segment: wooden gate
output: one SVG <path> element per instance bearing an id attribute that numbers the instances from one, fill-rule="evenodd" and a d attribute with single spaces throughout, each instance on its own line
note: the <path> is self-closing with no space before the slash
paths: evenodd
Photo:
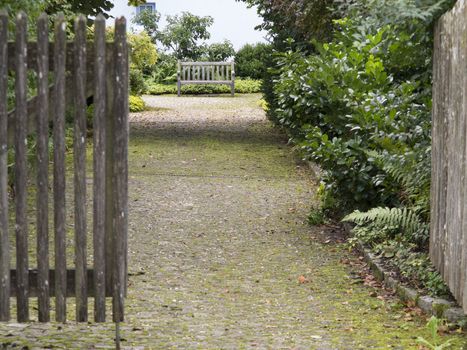
<path id="1" fill-rule="evenodd" d="M 115 23 L 115 38 L 113 43 L 106 43 L 105 18 L 101 15 L 95 21 L 94 43 L 87 43 L 86 18 L 80 16 L 74 21 L 74 41 L 67 41 L 66 24 L 62 14 L 55 21 L 54 42 L 49 42 L 49 18 L 42 14 L 37 25 L 37 42 L 27 42 L 27 16 L 20 12 L 16 18 L 15 42 L 8 42 L 8 16 L 3 11 L 0 15 L 0 321 L 9 321 L 14 305 L 9 297 L 16 297 L 17 320 L 22 323 L 30 320 L 30 297 L 38 297 L 38 318 L 40 322 L 49 322 L 53 310 L 57 322 L 65 322 L 67 317 L 67 297 L 74 297 L 76 305 L 76 321 L 84 322 L 88 321 L 88 298 L 94 297 L 94 318 L 96 322 L 106 321 L 106 297 L 112 297 L 113 321 L 122 321 L 124 316 L 124 299 L 127 277 L 127 232 L 128 218 L 127 202 L 128 87 L 128 53 L 125 18 L 117 19 Z M 91 95 L 94 100 L 93 129 L 93 171 L 86 172 L 87 126 L 87 99 Z M 66 117 L 73 120 L 72 155 L 66 149 Z M 14 195 L 8 190 L 8 157 L 14 155 Z M 8 79 L 14 77 L 15 87 L 14 109 L 8 109 Z M 92 179 L 92 217 L 88 218 L 87 185 Z M 32 139 L 36 144 L 33 166 L 29 163 L 31 148 L 26 144 Z M 29 81 L 36 81 L 32 87 L 37 90 L 37 96 L 28 99 Z M 35 189 L 35 208 L 27 204 L 32 192 L 27 187 Z M 30 267 L 31 254 L 36 254 L 37 266 Z M 37 240 L 35 252 L 31 253 L 32 237 Z M 92 244 L 88 244 L 88 233 L 92 235 Z M 67 251 L 75 251 L 71 260 Z M 92 258 L 87 255 L 92 245 Z M 51 303 L 51 297 L 55 297 L 55 303 Z"/>
<path id="2" fill-rule="evenodd" d="M 467 313 L 467 158 L 467 21 L 467 1 L 462 0 L 457 2 L 454 8 L 443 16 L 436 25 L 435 32 L 434 63 L 433 92 L 432 161 L 431 218 L 430 255 L 433 263 L 440 272 L 455 298 Z"/>

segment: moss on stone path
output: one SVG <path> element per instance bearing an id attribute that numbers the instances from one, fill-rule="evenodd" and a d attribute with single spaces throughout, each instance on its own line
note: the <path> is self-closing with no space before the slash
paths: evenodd
<path id="1" fill-rule="evenodd" d="M 371 290 L 361 284 L 353 284 L 349 267 L 339 262 L 350 254 L 340 245 L 319 243 L 323 228 L 307 226 L 306 218 L 314 199 L 315 185 L 308 170 L 296 163 L 283 135 L 270 125 L 257 105 L 258 95 L 230 97 L 153 97 L 146 100 L 156 109 L 132 116 L 130 151 L 130 203 L 129 262 L 131 277 L 126 308 L 127 322 L 123 327 L 124 346 L 129 349 L 416 349 L 415 338 L 419 335 L 428 336 L 422 319 L 413 318 L 404 320 L 405 314 L 394 300 L 385 302 L 369 296 Z M 0 344 L 8 342 L 33 348 L 66 348 L 87 349 L 112 348 L 113 324 L 70 325 L 0 325 Z M 456 348 L 461 349 L 464 339 L 458 336 Z M 305 276 L 307 283 L 298 283 L 299 276 Z"/>

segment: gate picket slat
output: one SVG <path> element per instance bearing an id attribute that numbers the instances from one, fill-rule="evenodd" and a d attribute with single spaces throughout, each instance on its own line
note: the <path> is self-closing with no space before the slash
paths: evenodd
<path id="1" fill-rule="evenodd" d="M 95 112 L 93 125 L 94 131 L 94 216 L 93 224 L 94 238 L 94 268 L 95 314 L 94 318 L 96 322 L 105 322 L 105 256 L 105 147 L 106 143 L 105 122 L 107 98 L 106 97 L 106 72 L 105 68 L 106 62 L 105 21 L 104 15 L 100 15 L 96 18 L 95 25 L 95 49 L 96 53 L 95 60 Z"/>
<path id="2" fill-rule="evenodd" d="M 455 37 L 453 31 L 453 14 L 449 12 L 446 18 L 448 48 L 447 53 L 449 60 L 449 74 L 447 77 L 447 151 L 446 156 L 448 173 L 447 176 L 447 183 L 446 194 L 447 198 L 446 205 L 445 231 L 447 236 L 445 240 L 444 253 L 445 254 L 443 275 L 445 282 L 449 285 L 451 279 L 453 262 L 452 249 L 452 241 L 449 237 L 454 227 L 456 211 L 454 203 L 457 191 L 456 186 L 456 173 L 454 169 L 456 165 L 454 160 L 455 156 L 452 151 L 456 144 L 455 135 L 456 128 L 455 107 L 455 98 L 453 95 L 455 92 L 452 79 L 455 75 L 454 71 L 456 63 L 455 57 L 453 55 L 453 46 Z"/>
<path id="3" fill-rule="evenodd" d="M 29 322 L 28 279 L 28 238 L 27 215 L 27 156 L 26 152 L 27 142 L 26 130 L 27 114 L 27 17 L 24 12 L 20 12 L 17 16 L 16 21 L 16 108 L 15 147 L 15 182 L 16 204 L 16 222 L 15 226 L 16 236 L 17 300 L 17 316 L 18 322 Z"/>
<path id="4" fill-rule="evenodd" d="M 129 67 L 128 54 L 128 48 L 126 36 L 126 21 L 123 17 L 116 20 L 115 25 L 115 88 L 114 92 L 115 96 L 114 100 L 115 122 L 115 145 L 114 150 L 115 156 L 113 166 L 114 170 L 115 184 L 119 191 L 115 191 L 113 230 L 115 237 L 114 241 L 115 249 L 113 312 L 114 321 L 119 322 L 124 320 L 124 298 L 126 290 L 127 266 L 127 258 L 126 254 L 127 248 L 128 206 L 128 135 L 129 131 L 128 122 L 128 71 Z"/>
<path id="5" fill-rule="evenodd" d="M 466 270 L 467 262 L 466 250 L 467 244 L 467 207 L 464 202 L 467 197 L 467 179 L 466 175 L 467 163 L 467 143 L 465 137 L 467 130 L 466 110 L 467 106 L 467 76 L 458 73 L 466 70 L 467 64 L 467 26 L 465 19 L 467 12 L 467 3 L 459 0 L 452 9 L 444 14 L 436 23 L 434 36 L 433 75 L 432 155 L 431 220 L 430 245 L 430 258 L 442 276 L 456 300 L 462 305 L 465 312 L 467 312 L 467 274 Z"/>
<path id="6" fill-rule="evenodd" d="M 41 15 L 38 21 L 38 70 L 38 103 L 37 132 L 37 251 L 38 273 L 38 286 L 39 294 L 38 298 L 39 318 L 39 322 L 50 322 L 49 278 L 48 228 L 48 168 L 49 158 L 48 141 L 49 137 L 48 132 L 49 108 L 49 88 L 48 84 L 49 78 L 48 20 L 47 15 Z"/>
<path id="7" fill-rule="evenodd" d="M 462 237 L 462 241 L 460 245 L 461 253 L 461 267 L 460 265 L 461 280 L 459 284 L 460 293 L 462 298 L 462 305 L 467 305 L 467 230 L 467 206 L 463 205 L 463 218 Z M 463 107 L 462 114 L 464 116 L 465 128 L 462 132 L 464 136 L 467 131 L 467 121 L 465 120 L 467 111 L 467 74 L 462 74 L 462 81 L 461 85 L 463 90 L 462 109 Z M 462 168 L 463 170 L 463 181 L 464 201 L 467 197 L 467 178 L 465 170 L 467 167 L 467 143 L 464 138 L 464 163 Z M 467 35 L 464 34 L 461 39 L 461 54 L 463 65 L 463 69 L 465 69 L 467 65 Z M 464 6 L 461 13 L 462 26 L 461 31 L 463 33 L 467 33 L 467 24 L 465 21 L 467 14 L 467 6 Z"/>
<path id="8" fill-rule="evenodd" d="M 105 171 L 106 178 L 105 183 L 105 216 L 105 259 L 106 273 L 105 277 L 106 281 L 106 296 L 113 295 L 113 274 L 114 258 L 113 241 L 114 237 L 113 230 L 113 225 L 114 209 L 113 205 L 114 199 L 115 177 L 113 172 L 114 152 L 114 136 L 115 131 L 114 120 L 114 83 L 115 75 L 114 52 L 113 47 L 112 50 L 107 50 L 106 58 L 107 104 L 105 129 L 107 137 L 106 136 Z"/>
<path id="9" fill-rule="evenodd" d="M 455 95 L 454 111 L 456 118 L 455 126 L 456 130 L 454 131 L 456 147 L 458 150 L 453 158 L 455 163 L 455 180 L 457 183 L 457 191 L 454 198 L 457 210 L 456 215 L 456 220 L 453 226 L 453 236 L 451 237 L 452 245 L 452 261 L 456 261 L 460 264 L 462 260 L 461 241 L 462 243 L 462 227 L 463 211 L 461 210 L 464 201 L 463 194 L 459 187 L 462 186 L 464 178 L 463 174 L 465 169 L 464 166 L 465 161 L 464 157 L 465 141 L 465 118 L 462 112 L 463 92 L 463 80 L 459 77 L 458 72 L 467 68 L 463 64 L 461 36 L 456 33 L 462 33 L 462 26 L 465 21 L 465 17 L 456 16 L 453 22 L 453 32 L 455 36 L 453 51 L 453 55 L 457 57 L 454 68 L 456 75 L 454 79 L 453 87 Z M 462 297 L 462 290 L 460 289 L 461 275 L 461 270 L 453 265 L 450 278 L 454 297 L 459 301 Z"/>
<path id="10" fill-rule="evenodd" d="M 442 99 L 441 101 L 442 89 L 440 88 L 441 74 L 441 65 L 437 64 L 441 53 L 441 20 L 435 24 L 434 33 L 433 68 L 433 96 L 432 119 L 432 136 L 436 141 L 443 132 L 443 124 L 440 120 L 442 115 Z M 439 232 L 439 224 L 440 220 L 439 209 L 437 203 L 440 201 L 442 192 L 441 183 L 442 185 L 441 154 L 444 146 L 438 142 L 434 142 L 432 146 L 432 168 L 431 181 L 430 218 L 430 229 L 432 233 Z M 440 238 L 438 234 L 430 234 L 430 258 L 435 267 L 439 269 L 440 261 L 439 247 L 441 243 Z"/>
<path id="11" fill-rule="evenodd" d="M 65 198 L 65 189 L 66 185 L 65 170 L 65 105 L 66 51 L 66 29 L 65 18 L 63 14 L 59 14 L 56 21 L 55 28 L 54 67 L 55 76 L 54 93 L 54 124 L 53 131 L 54 153 L 54 199 L 55 267 L 56 274 L 55 281 L 56 322 L 66 322 L 66 292 L 67 282 L 66 269 L 67 265 L 66 260 L 66 234 L 65 227 L 66 223 Z"/>
<path id="12" fill-rule="evenodd" d="M 88 315 L 87 298 L 87 267 L 86 236 L 87 227 L 86 226 L 86 139 L 87 135 L 86 122 L 86 96 L 85 92 L 86 86 L 86 17 L 80 16 L 75 21 L 74 82 L 75 82 L 74 101 L 75 116 L 74 129 L 74 182 L 75 204 L 75 257 L 76 279 L 76 317 L 78 322 L 87 322 Z"/>
<path id="13" fill-rule="evenodd" d="M 7 87 L 8 72 L 7 68 L 8 54 L 8 15 L 4 10 L 0 14 L 0 322 L 5 322 L 10 320 L 10 242 L 8 228 L 8 186 L 7 182 L 8 173 L 7 169 L 8 163 L 8 155 L 7 144 L 8 128 L 7 121 L 8 117 L 7 108 Z"/>

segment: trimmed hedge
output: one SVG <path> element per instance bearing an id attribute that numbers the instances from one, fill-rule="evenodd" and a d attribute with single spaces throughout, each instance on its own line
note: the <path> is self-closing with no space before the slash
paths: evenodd
<path id="1" fill-rule="evenodd" d="M 215 94 L 230 93 L 230 87 L 226 85 L 205 84 L 207 85 L 186 85 L 182 86 L 182 94 L 189 94 L 198 95 L 201 94 Z M 245 79 L 237 79 L 235 83 L 235 92 L 243 94 L 252 93 L 260 93 L 262 84 L 261 80 Z M 167 84 L 150 83 L 148 86 L 147 93 L 151 95 L 177 94 L 177 88 L 176 84 L 167 85 Z"/>

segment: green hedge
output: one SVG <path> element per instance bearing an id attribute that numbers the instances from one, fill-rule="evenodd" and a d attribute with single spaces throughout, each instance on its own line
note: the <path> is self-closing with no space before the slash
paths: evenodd
<path id="1" fill-rule="evenodd" d="M 224 85 L 207 84 L 205 85 L 186 85 L 182 86 L 182 94 L 192 94 L 196 95 L 201 94 L 213 94 L 230 93 L 230 86 Z M 262 84 L 261 80 L 246 79 L 237 79 L 235 83 L 235 93 L 260 93 Z M 177 88 L 176 84 L 170 84 L 148 83 L 147 93 L 151 95 L 177 94 Z"/>

